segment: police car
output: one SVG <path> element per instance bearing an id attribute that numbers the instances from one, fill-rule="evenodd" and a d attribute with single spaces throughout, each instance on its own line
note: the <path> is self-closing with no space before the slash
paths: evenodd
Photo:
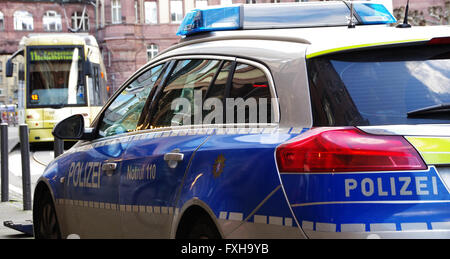
<path id="1" fill-rule="evenodd" d="M 178 31 L 183 40 L 162 53 L 130 77 L 108 102 L 90 127 L 85 127 L 82 115 L 75 115 L 60 122 L 53 130 L 58 138 L 79 140 L 75 146 L 49 164 L 35 189 L 33 215 L 35 237 L 40 238 L 129 238 L 450 238 L 450 28 L 441 26 L 404 28 L 388 26 L 396 21 L 383 5 L 369 2 L 342 2 L 236 5 L 196 9 L 187 14 Z"/>

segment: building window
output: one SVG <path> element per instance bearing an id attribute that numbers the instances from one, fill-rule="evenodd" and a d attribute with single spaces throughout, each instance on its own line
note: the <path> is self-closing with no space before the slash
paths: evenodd
<path id="1" fill-rule="evenodd" d="M 179 23 L 182 21 L 183 17 L 183 2 L 179 0 L 171 0 L 170 3 L 171 21 L 174 23 Z"/>
<path id="2" fill-rule="evenodd" d="M 134 1 L 135 15 L 135 23 L 138 24 L 139 22 L 139 4 L 137 0 Z"/>
<path id="3" fill-rule="evenodd" d="M 158 19 L 157 14 L 157 3 L 152 1 L 150 2 L 146 2 L 144 3 L 145 11 L 145 23 L 148 24 L 156 24 Z"/>
<path id="4" fill-rule="evenodd" d="M 4 30 L 4 16 L 2 12 L 0 10 L 0 30 Z"/>
<path id="5" fill-rule="evenodd" d="M 232 5 L 232 0 L 220 0 L 220 5 Z"/>
<path id="6" fill-rule="evenodd" d="M 85 12 L 83 18 L 83 12 L 74 12 L 71 18 L 72 22 L 72 26 L 74 30 L 79 31 L 77 30 L 84 31 L 89 31 L 89 18 L 87 14 Z"/>
<path id="7" fill-rule="evenodd" d="M 122 23 L 121 9 L 121 5 L 120 0 L 113 0 L 111 1 L 112 19 L 112 23 L 114 24 L 118 24 Z"/>
<path id="8" fill-rule="evenodd" d="M 45 31 L 62 31 L 62 22 L 61 15 L 54 11 L 48 11 L 44 14 L 43 19 L 43 26 Z"/>
<path id="9" fill-rule="evenodd" d="M 206 8 L 208 5 L 208 1 L 206 0 L 196 0 L 195 3 L 195 7 L 198 8 Z"/>
<path id="10" fill-rule="evenodd" d="M 32 31 L 33 29 L 33 17 L 30 12 L 24 11 L 16 11 L 14 14 L 14 29 L 20 31 Z"/>
<path id="11" fill-rule="evenodd" d="M 158 54 L 158 46 L 156 44 L 152 44 L 148 46 L 147 47 L 147 51 L 148 61 L 149 61 L 153 58 Z"/>

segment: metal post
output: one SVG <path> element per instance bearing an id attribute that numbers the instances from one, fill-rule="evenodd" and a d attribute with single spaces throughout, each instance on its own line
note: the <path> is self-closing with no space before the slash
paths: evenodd
<path id="1" fill-rule="evenodd" d="M 22 176 L 23 198 L 23 210 L 32 210 L 31 199 L 31 188 L 30 165 L 30 153 L 28 128 L 27 124 L 21 124 L 19 127 L 20 144 L 21 150 L 22 172 Z"/>
<path id="2" fill-rule="evenodd" d="M 9 201 L 9 177 L 8 156 L 8 124 L 6 123 L 1 123 L 0 126 L 0 133 L 1 137 L 0 138 L 1 144 L 0 153 L 1 151 L 0 157 L 1 155 L 1 202 L 4 202 Z"/>
<path id="3" fill-rule="evenodd" d="M 54 158 L 58 157 L 60 155 L 64 152 L 64 140 L 60 139 L 56 137 L 54 137 Z"/>

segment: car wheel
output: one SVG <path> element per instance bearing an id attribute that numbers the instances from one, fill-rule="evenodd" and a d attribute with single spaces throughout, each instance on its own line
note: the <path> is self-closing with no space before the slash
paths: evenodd
<path id="1" fill-rule="evenodd" d="M 54 205 L 50 195 L 46 194 L 41 197 L 37 202 L 38 203 L 36 217 L 33 222 L 34 226 L 34 234 L 36 239 L 60 239 L 61 235 Z"/>
<path id="2" fill-rule="evenodd" d="M 188 233 L 187 238 L 190 239 L 221 239 L 221 237 L 218 231 L 214 226 L 213 222 L 207 217 L 202 216 L 198 218 L 193 225 L 193 226 Z"/>

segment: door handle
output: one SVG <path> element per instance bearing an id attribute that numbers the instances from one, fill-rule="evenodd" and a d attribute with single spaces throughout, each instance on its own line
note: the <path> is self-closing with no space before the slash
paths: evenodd
<path id="1" fill-rule="evenodd" d="M 182 161 L 184 158 L 184 154 L 182 153 L 180 153 L 180 149 L 177 148 L 177 149 L 172 150 L 172 151 L 165 154 L 164 155 L 164 160 L 169 164 L 167 165 L 171 168 L 176 168 L 178 164 L 178 162 Z"/>
<path id="2" fill-rule="evenodd" d="M 102 172 L 105 172 L 107 176 L 111 176 L 113 174 L 117 167 L 117 163 L 111 162 L 106 162 L 108 163 L 103 163 L 101 169 L 102 167 Z"/>

